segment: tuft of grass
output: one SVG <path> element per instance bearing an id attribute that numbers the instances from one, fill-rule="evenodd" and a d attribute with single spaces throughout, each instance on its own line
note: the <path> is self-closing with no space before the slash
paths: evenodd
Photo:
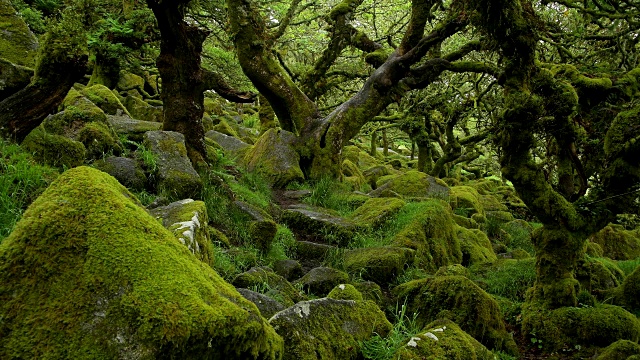
<path id="1" fill-rule="evenodd" d="M 531 258 L 520 260 L 513 260 L 509 259 L 496 262 L 492 264 L 481 264 L 473 266 L 469 269 L 473 275 L 473 280 L 480 282 L 488 293 L 506 298 L 513 301 L 523 302 L 527 290 L 533 286 L 536 278 L 535 267 L 535 259 Z"/>
<path id="2" fill-rule="evenodd" d="M 266 260 L 269 266 L 273 266 L 276 261 L 290 259 L 295 255 L 296 240 L 293 233 L 284 225 L 277 225 L 277 231 L 273 242 L 266 256 Z"/>
<path id="3" fill-rule="evenodd" d="M 260 123 L 259 120 L 259 113 L 255 113 L 248 116 L 243 116 L 243 126 L 248 127 L 246 128 L 256 129 L 258 128 Z"/>
<path id="4" fill-rule="evenodd" d="M 381 360 L 391 360 L 394 354 L 406 341 L 409 338 L 420 332 L 421 329 L 416 324 L 417 314 L 410 315 L 406 313 L 406 303 L 398 307 L 397 305 L 394 314 L 395 320 L 394 325 L 387 337 L 382 337 L 377 334 L 368 340 L 361 343 L 361 349 L 364 359 Z"/>
<path id="5" fill-rule="evenodd" d="M 638 259 L 628 260 L 623 260 L 615 261 L 619 268 L 623 271 L 625 275 L 628 275 L 632 273 L 640 264 L 640 258 L 636 258 Z"/>
<path id="6" fill-rule="evenodd" d="M 46 188 L 59 174 L 58 170 L 50 167 L 40 165 L 35 162 L 30 154 L 24 151 L 19 145 L 7 143 L 6 141 L 0 139 L 0 242 L 11 233 L 15 225 L 19 220 L 26 209 Z"/>
<path id="7" fill-rule="evenodd" d="M 356 207 L 353 202 L 349 201 L 349 197 L 351 192 L 347 185 L 341 183 L 336 180 L 329 177 L 324 177 L 312 183 L 311 195 L 306 198 L 302 201 L 308 204 L 334 210 L 343 216 L 348 214 L 354 211 Z"/>

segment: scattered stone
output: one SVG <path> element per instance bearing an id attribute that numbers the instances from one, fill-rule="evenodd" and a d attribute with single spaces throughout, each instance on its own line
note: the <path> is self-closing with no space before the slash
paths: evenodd
<path id="1" fill-rule="evenodd" d="M 266 295 L 248 289 L 240 288 L 236 290 L 246 299 L 254 303 L 259 310 L 261 314 L 264 318 L 268 319 L 277 313 L 285 309 L 284 305 Z"/>
<path id="2" fill-rule="evenodd" d="M 625 230 L 623 226 L 620 225 L 610 224 L 591 237 L 589 241 L 599 245 L 602 249 L 602 255 L 615 260 L 632 260 L 640 257 L 640 230 Z"/>
<path id="3" fill-rule="evenodd" d="M 351 220 L 359 226 L 375 228 L 379 227 L 393 216 L 398 213 L 405 204 L 403 200 L 398 199 L 378 198 L 368 198 L 364 204 L 356 209 L 349 217 Z"/>
<path id="4" fill-rule="evenodd" d="M 356 228 L 356 224 L 350 220 L 343 218 L 332 212 L 326 209 L 299 204 L 290 207 L 283 212 L 282 221 L 295 233 L 300 235 L 322 240 L 328 243 L 336 243 L 342 246 L 346 245 L 353 238 L 353 233 Z"/>
<path id="5" fill-rule="evenodd" d="M 156 159 L 157 167 L 157 188 L 159 194 L 175 199 L 196 198 L 200 198 L 203 185 L 200 177 L 193 167 L 187 155 L 184 136 L 181 133 L 169 131 L 150 131 L 145 133 L 144 138 L 144 144 L 147 149 L 152 152 Z"/>
<path id="6" fill-rule="evenodd" d="M 404 197 L 427 197 L 443 199 L 448 199 L 449 195 L 449 187 L 443 181 L 416 170 L 411 170 L 401 175 L 397 176 L 369 193 L 373 197 L 382 197 L 385 191 L 392 191 Z"/>
<path id="7" fill-rule="evenodd" d="M 247 271 L 236 276 L 232 282 L 232 284 L 238 288 L 246 288 L 250 289 L 254 288 L 264 288 L 273 294 L 278 294 L 278 301 L 288 307 L 296 303 L 305 299 L 305 297 L 297 290 L 283 277 L 274 273 L 269 267 L 254 267 Z"/>
<path id="8" fill-rule="evenodd" d="M 327 267 L 318 267 L 311 270 L 296 282 L 302 285 L 304 291 L 320 296 L 325 296 L 337 285 L 350 282 L 349 275 L 342 271 Z"/>
<path id="9" fill-rule="evenodd" d="M 340 284 L 332 289 L 326 297 L 329 298 L 339 300 L 348 300 L 361 301 L 363 300 L 363 296 L 353 285 L 349 284 Z"/>
<path id="10" fill-rule="evenodd" d="M 595 360 L 611 360 L 630 359 L 631 356 L 636 355 L 640 355 L 640 345 L 634 342 L 627 340 L 618 340 L 610 345 L 604 349 L 600 355 Z"/>
<path id="11" fill-rule="evenodd" d="M 397 247 L 386 246 L 384 247 L 373 247 L 363 248 L 346 251 L 344 255 L 344 266 L 346 271 L 353 274 L 359 274 L 363 279 L 373 281 L 379 284 L 387 284 L 393 282 L 396 278 L 404 272 L 405 268 L 412 265 L 415 257 L 415 251 L 410 249 Z"/>
<path id="12" fill-rule="evenodd" d="M 252 147 L 245 142 L 235 137 L 224 134 L 220 132 L 214 130 L 210 130 L 204 135 L 208 138 L 212 140 L 222 148 L 226 155 L 230 156 L 232 158 L 239 158 L 243 157 L 246 152 Z"/>
<path id="13" fill-rule="evenodd" d="M 249 171 L 254 171 L 265 177 L 273 187 L 280 188 L 284 188 L 288 184 L 295 181 L 304 181 L 304 176 L 299 165 L 300 158 L 293 146 L 296 139 L 295 135 L 284 130 L 269 129 L 262 135 L 251 149 L 245 154 L 243 162 Z"/>
<path id="14" fill-rule="evenodd" d="M 296 280 L 303 276 L 302 268 L 300 263 L 298 261 L 290 259 L 284 260 L 279 260 L 274 263 L 274 272 L 279 275 L 285 278 L 286 280 L 291 281 Z"/>
<path id="15" fill-rule="evenodd" d="M 360 351 L 361 343 L 376 334 L 383 337 L 387 335 L 392 327 L 375 303 L 368 301 L 339 300 L 325 298 L 301 302 L 274 315 L 269 321 L 276 331 L 284 338 L 285 348 L 283 360 L 357 359 L 361 357 Z"/>
<path id="16" fill-rule="evenodd" d="M 123 103 L 132 118 L 145 121 L 156 122 L 162 123 L 164 119 L 163 108 L 158 106 L 153 106 L 149 104 L 140 98 L 135 96 L 128 95 L 124 99 Z"/>
<path id="17" fill-rule="evenodd" d="M 112 91 L 102 84 L 98 84 L 86 87 L 82 90 L 82 94 L 107 114 L 112 115 L 118 115 L 123 114 L 130 117 L 132 116 Z"/>
<path id="18" fill-rule="evenodd" d="M 109 123 L 116 132 L 116 133 L 125 137 L 129 140 L 137 142 L 143 142 L 144 134 L 149 131 L 157 131 L 162 129 L 162 123 L 145 121 L 139 120 L 135 120 L 125 116 L 116 116 L 108 115 L 107 119 Z"/>
<path id="19" fill-rule="evenodd" d="M 317 261 L 319 262 L 324 261 L 328 254 L 336 251 L 338 249 L 336 247 L 329 245 L 311 242 L 303 241 L 296 241 L 296 250 L 297 258 L 303 261 Z"/>
<path id="20" fill-rule="evenodd" d="M 93 163 L 93 166 L 98 169 L 105 172 L 114 177 L 123 185 L 128 188 L 137 191 L 145 190 L 147 179 L 143 171 L 136 161 L 132 159 L 123 157 L 116 157 L 112 156 L 104 159 L 100 159 Z"/>

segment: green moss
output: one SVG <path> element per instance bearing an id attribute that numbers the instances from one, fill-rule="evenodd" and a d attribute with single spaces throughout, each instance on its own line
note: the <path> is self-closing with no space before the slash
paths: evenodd
<path id="1" fill-rule="evenodd" d="M 585 250 L 585 254 L 589 256 L 596 257 L 602 257 L 603 255 L 603 251 L 602 247 L 598 244 L 590 241 L 587 241 L 585 245 L 586 246 Z"/>
<path id="2" fill-rule="evenodd" d="M 623 282 L 621 287 L 617 289 L 619 299 L 618 302 L 619 302 L 626 306 L 626 307 L 635 311 L 640 310 L 640 265 L 630 274 L 625 278 Z"/>
<path id="3" fill-rule="evenodd" d="M 347 251 L 344 255 L 344 267 L 347 272 L 360 276 L 364 279 L 374 281 L 379 284 L 387 284 L 393 282 L 397 276 L 401 275 L 405 269 L 413 264 L 414 260 L 415 251 L 406 248 L 392 247 L 371 247 Z"/>
<path id="4" fill-rule="evenodd" d="M 491 243 L 485 233 L 477 229 L 469 229 L 462 227 L 457 227 L 457 233 L 462 253 L 462 265 L 467 266 L 484 262 L 492 262 L 497 260 L 497 257 L 494 252 Z"/>
<path id="5" fill-rule="evenodd" d="M 271 220 L 263 220 L 261 221 L 254 221 L 249 224 L 249 232 L 255 246 L 259 249 L 264 252 L 268 251 L 275 237 L 277 231 L 277 227 L 276 223 Z"/>
<path id="6" fill-rule="evenodd" d="M 133 89 L 143 89 L 145 81 L 142 77 L 131 73 L 126 71 L 120 71 L 117 85 L 117 89 L 121 91 L 127 91 Z"/>
<path id="7" fill-rule="evenodd" d="M 190 358 L 253 358 L 278 359 L 282 353 L 282 341 L 261 317 L 255 305 L 245 300 L 209 267 L 198 260 L 159 223 L 149 216 L 132 195 L 112 177 L 95 169 L 81 167 L 66 171 L 29 208 L 13 233 L 0 246 L 0 313 L 3 319 L 0 329 L 0 358 L 102 358 L 131 357 L 150 359 L 161 357 Z"/>
<path id="8" fill-rule="evenodd" d="M 574 277 L 580 282 L 581 288 L 593 294 L 598 294 L 610 289 L 614 288 L 620 285 L 620 281 L 624 278 L 623 272 L 614 263 L 607 260 L 586 257 L 579 261 L 578 261 Z"/>
<path id="9" fill-rule="evenodd" d="M 211 115 L 222 116 L 226 113 L 225 112 L 220 102 L 208 97 L 205 97 L 204 102 L 204 107 L 205 111 Z"/>
<path id="10" fill-rule="evenodd" d="M 0 57 L 4 58 L 15 64 L 33 68 L 35 65 L 36 52 L 38 45 L 37 39 L 31 32 L 26 24 L 13 7 L 10 1 L 3 1 L 0 5 Z"/>
<path id="11" fill-rule="evenodd" d="M 122 152 L 122 148 L 117 137 L 115 137 L 115 133 L 106 124 L 97 122 L 89 122 L 80 131 L 77 136 L 77 140 L 83 143 L 87 151 L 86 155 L 87 159 L 99 159 L 110 153 L 118 155 Z"/>
<path id="12" fill-rule="evenodd" d="M 460 276 L 443 276 L 411 281 L 393 289 L 393 293 L 400 299 L 406 299 L 408 313 L 417 313 L 417 320 L 419 325 L 426 324 L 436 319 L 446 318 L 455 322 L 465 331 L 489 348 L 505 351 L 513 354 L 517 353 L 515 343 L 505 328 L 498 304 L 491 296 L 466 277 Z"/>
<path id="13" fill-rule="evenodd" d="M 401 208 L 405 205 L 404 201 L 399 199 L 379 198 L 370 198 L 347 217 L 360 226 L 367 227 L 376 228 L 380 226 L 400 211 Z"/>
<path id="14" fill-rule="evenodd" d="M 388 49 L 384 48 L 379 48 L 381 49 L 376 50 L 365 55 L 365 61 L 369 64 L 373 65 L 374 67 L 378 67 L 387 61 L 388 58 L 391 53 Z"/>
<path id="15" fill-rule="evenodd" d="M 70 168 L 78 166 L 82 164 L 86 156 L 86 148 L 81 142 L 73 140 L 63 136 L 49 133 L 44 129 L 43 124 L 32 131 L 24 140 L 21 145 L 27 151 L 33 154 L 34 158 L 38 161 L 42 163 L 57 167 L 63 167 Z"/>
<path id="16" fill-rule="evenodd" d="M 513 259 L 517 259 L 518 260 L 530 258 L 533 257 L 528 252 L 520 248 L 515 248 L 517 249 L 512 250 L 510 254 Z"/>
<path id="17" fill-rule="evenodd" d="M 333 289 L 326 297 L 329 298 L 339 300 L 346 300 L 361 301 L 363 300 L 363 296 L 353 285 L 349 284 L 340 284 Z"/>
<path id="18" fill-rule="evenodd" d="M 450 194 L 449 201 L 454 212 L 469 217 L 474 214 L 479 214 L 484 215 L 484 209 L 480 201 L 480 195 L 475 188 L 468 186 L 455 186 L 450 188 Z"/>
<path id="19" fill-rule="evenodd" d="M 226 135 L 231 136 L 238 138 L 239 136 L 237 132 L 229 123 L 226 119 L 222 118 L 218 124 L 213 127 L 213 131 L 214 130 Z"/>
<path id="20" fill-rule="evenodd" d="M 629 359 L 633 355 L 640 355 L 640 345 L 634 342 L 627 340 L 619 340 L 606 347 L 602 352 L 595 360 L 610 360 Z"/>
<path id="21" fill-rule="evenodd" d="M 303 295 L 286 280 L 282 276 L 275 274 L 269 267 L 255 267 L 245 272 L 238 275 L 233 279 L 232 284 L 237 287 L 246 288 L 259 287 L 264 285 L 268 286 L 271 292 L 279 294 L 279 298 L 283 304 L 287 307 L 291 306 L 296 303 L 305 299 Z"/>
<path id="22" fill-rule="evenodd" d="M 364 171 L 371 168 L 381 165 L 381 162 L 356 146 L 351 145 L 343 148 L 342 153 L 343 158 L 348 160 L 357 165 L 360 169 Z"/>
<path id="23" fill-rule="evenodd" d="M 542 310 L 538 307 L 524 304 L 522 316 L 522 329 L 525 336 L 530 337 L 535 337 L 545 350 L 551 352 L 566 348 L 574 348 L 578 345 L 584 347 L 590 346 L 605 347 L 616 341 L 624 339 L 637 342 L 640 335 L 640 324 L 635 316 L 620 307 L 608 305 L 598 305 L 594 307 L 581 308 L 573 307 L 565 307 L 550 311 Z"/>
<path id="24" fill-rule="evenodd" d="M 365 183 L 366 185 L 366 180 L 362 172 L 354 163 L 347 159 L 345 159 L 342 164 L 342 172 L 345 177 L 345 181 L 347 181 L 351 184 L 354 189 L 360 189 Z"/>
<path id="25" fill-rule="evenodd" d="M 90 86 L 82 90 L 82 94 L 84 95 L 92 102 L 107 114 L 111 115 L 115 115 L 119 112 L 131 117 L 128 111 L 110 89 L 105 86 L 97 83 L 96 85 Z"/>
<path id="26" fill-rule="evenodd" d="M 479 264 L 470 268 L 470 272 L 473 274 L 471 278 L 481 284 L 486 291 L 490 294 L 518 302 L 523 302 L 527 291 L 533 286 L 536 278 L 535 265 L 535 258 L 522 259 L 524 260 L 508 259 L 501 259 L 491 264 Z"/>
<path id="27" fill-rule="evenodd" d="M 329 14 L 329 19 L 335 20 L 339 17 L 347 14 L 355 10 L 359 3 L 357 0 L 344 0 L 333 7 Z"/>
<path id="28" fill-rule="evenodd" d="M 243 159 L 243 163 L 249 171 L 254 171 L 262 175 L 272 186 L 282 188 L 291 182 L 297 181 L 300 182 L 304 180 L 304 175 L 300 167 L 300 157 L 293 146 L 296 139 L 295 135 L 283 130 L 269 129 L 257 140 L 255 144 L 245 155 Z"/>
<path id="29" fill-rule="evenodd" d="M 431 199 L 416 205 L 415 217 L 393 238 L 393 244 L 400 247 L 404 247 L 416 250 L 416 264 L 426 270 L 435 272 L 441 266 L 462 262 L 462 253 L 457 233 L 457 226 L 454 221 L 450 207 L 442 200 Z"/>
<path id="30" fill-rule="evenodd" d="M 441 319 L 433 322 L 424 327 L 422 331 L 408 339 L 405 345 L 398 349 L 392 358 L 398 360 L 443 359 L 466 359 L 489 360 L 495 359 L 495 355 L 452 321 L 445 319 Z"/>
<path id="31" fill-rule="evenodd" d="M 373 301 L 338 300 L 327 298 L 323 298 L 299 303 L 274 315 L 269 322 L 285 340 L 285 350 L 283 360 L 347 359 L 357 359 L 361 357 L 360 350 L 362 342 L 377 334 L 385 337 L 393 327 Z"/>
<path id="32" fill-rule="evenodd" d="M 620 112 L 614 119 L 606 133 L 604 140 L 604 150 L 606 155 L 610 158 L 618 156 L 622 156 L 630 159 L 637 163 L 637 159 L 634 155 L 637 151 L 640 141 L 638 141 L 636 133 L 628 130 L 637 126 L 637 120 L 640 116 L 640 106 L 636 106 L 630 110 Z"/>
<path id="33" fill-rule="evenodd" d="M 462 276 L 469 277 L 470 274 L 467 268 L 460 264 L 452 264 L 454 265 L 450 265 L 444 266 L 438 269 L 434 276 Z"/>

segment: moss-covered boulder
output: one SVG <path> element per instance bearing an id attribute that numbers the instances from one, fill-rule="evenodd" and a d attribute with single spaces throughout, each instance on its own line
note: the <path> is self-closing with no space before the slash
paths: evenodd
<path id="1" fill-rule="evenodd" d="M 153 106 L 149 104 L 140 98 L 135 96 L 128 95 L 124 99 L 123 104 L 132 118 L 145 121 L 158 122 L 163 122 L 164 118 L 163 112 L 163 108 L 158 106 Z"/>
<path id="2" fill-rule="evenodd" d="M 325 296 L 336 286 L 350 282 L 349 275 L 342 271 L 327 267 L 316 267 L 308 272 L 301 278 L 294 283 L 300 284 L 304 291 L 319 296 Z"/>
<path id="3" fill-rule="evenodd" d="M 273 268 L 274 272 L 279 275 L 290 281 L 296 280 L 303 276 L 302 266 L 297 260 L 289 259 L 285 259 L 283 260 L 279 260 L 274 263 Z"/>
<path id="4" fill-rule="evenodd" d="M 145 84 L 144 78 L 138 75 L 125 71 L 120 71 L 119 78 L 116 87 L 117 90 L 122 91 L 128 91 L 134 89 L 143 89 Z"/>
<path id="5" fill-rule="evenodd" d="M 640 310 L 640 265 L 634 271 L 625 278 L 621 286 L 617 289 L 617 302 L 622 304 L 626 306 L 627 308 L 635 310 Z"/>
<path id="6" fill-rule="evenodd" d="M 443 199 L 448 199 L 449 195 L 449 187 L 442 181 L 426 174 L 415 170 L 411 170 L 390 180 L 369 193 L 371 196 L 378 197 L 382 196 L 387 191 L 391 191 L 405 197 L 429 197 Z"/>
<path id="7" fill-rule="evenodd" d="M 275 298 L 285 306 L 289 307 L 295 303 L 305 299 L 303 295 L 297 290 L 283 277 L 276 274 L 269 267 L 254 267 L 247 271 L 236 276 L 232 282 L 233 285 L 239 288 L 258 289 L 268 289 L 267 295 L 273 298 Z"/>
<path id="8" fill-rule="evenodd" d="M 187 155 L 184 136 L 181 133 L 169 131 L 149 131 L 144 134 L 144 146 L 154 155 L 157 166 L 157 183 L 156 187 L 161 195 L 173 199 L 200 198 L 203 184 L 200 177 L 193 167 Z M 217 214 L 211 214 L 211 216 L 217 216 Z"/>
<path id="9" fill-rule="evenodd" d="M 107 114 L 112 115 L 126 115 L 131 117 L 131 115 L 121 102 L 111 90 L 102 84 L 96 84 L 96 85 L 85 87 L 81 93 Z"/>
<path id="10" fill-rule="evenodd" d="M 283 212 L 282 221 L 295 233 L 303 237 L 311 237 L 329 243 L 336 243 L 344 247 L 351 240 L 357 227 L 355 223 L 348 219 L 341 217 L 334 212 L 322 208 L 305 205 L 296 205 L 290 207 Z"/>
<path id="11" fill-rule="evenodd" d="M 242 158 L 251 147 L 249 144 L 235 137 L 224 134 L 215 130 L 211 130 L 205 133 L 205 137 L 212 140 L 221 147 L 226 155 L 231 158 Z"/>
<path id="12" fill-rule="evenodd" d="M 363 300 L 363 296 L 353 285 L 349 284 L 341 284 L 332 289 L 326 297 L 329 298 L 339 300 L 348 300 L 361 301 Z"/>
<path id="13" fill-rule="evenodd" d="M 274 315 L 269 322 L 284 339 L 285 347 L 283 360 L 357 359 L 361 357 L 360 351 L 361 343 L 375 335 L 386 336 L 392 327 L 376 304 L 370 301 L 339 300 L 327 298 L 301 302 L 289 308 Z"/>
<path id="14" fill-rule="evenodd" d="M 476 189 L 470 186 L 455 186 L 450 188 L 450 196 L 449 201 L 453 210 L 457 213 L 469 218 L 474 214 L 479 214 L 484 215 L 484 209 L 480 201 L 481 196 Z"/>
<path id="15" fill-rule="evenodd" d="M 277 230 L 277 225 L 273 220 L 266 219 L 262 220 L 249 222 L 249 234 L 253 243 L 260 251 L 267 252 L 275 238 Z"/>
<path id="16" fill-rule="evenodd" d="M 27 25 L 13 7 L 10 0 L 0 0 L 0 58 L 4 58 L 15 64 L 32 68 L 35 67 L 38 44 L 37 38 L 29 29 Z"/>
<path id="17" fill-rule="evenodd" d="M 0 246 L 0 358 L 128 358 L 151 359 L 164 357 L 190 359 L 202 358 L 277 359 L 282 352 L 282 340 L 260 316 L 256 307 L 242 297 L 208 266 L 200 261 L 166 229 L 146 212 L 129 192 L 112 177 L 93 168 L 79 167 L 62 174 L 29 208 L 11 235 Z"/>
<path id="18" fill-rule="evenodd" d="M 34 72 L 33 69 L 27 67 L 14 64 L 7 60 L 0 57 L 0 101 L 1 101 L 28 85 Z"/>
<path id="19" fill-rule="evenodd" d="M 523 307 L 522 320 L 522 329 L 525 336 L 530 337 L 535 337 L 545 350 L 551 352 L 566 348 L 574 348 L 578 345 L 582 347 L 605 347 L 619 340 L 629 340 L 637 343 L 640 337 L 640 323 L 636 316 L 618 306 L 606 305 L 597 305 L 593 307 L 578 308 L 574 307 L 564 307 L 549 311 L 533 304 Z"/>
<path id="20" fill-rule="evenodd" d="M 445 319 L 440 319 L 429 324 L 419 333 L 406 340 L 406 344 L 399 348 L 393 356 L 393 359 L 399 360 L 438 359 L 445 359 L 494 360 L 495 356 L 483 345 L 463 330 L 452 321 Z"/>
<path id="21" fill-rule="evenodd" d="M 430 199 L 415 205 L 414 218 L 394 237 L 393 242 L 395 246 L 408 248 L 416 250 L 416 264 L 427 270 L 435 272 L 441 266 L 462 262 L 462 251 L 457 234 L 458 228 L 454 221 L 452 212 L 448 204 L 442 200 Z"/>
<path id="22" fill-rule="evenodd" d="M 144 134 L 148 131 L 157 131 L 162 129 L 162 123 L 137 120 L 135 120 L 125 116 L 113 116 L 109 115 L 107 118 L 108 122 L 117 134 L 127 138 L 129 140 L 137 142 L 142 142 L 144 138 Z"/>
<path id="23" fill-rule="evenodd" d="M 41 125 L 30 132 L 24 140 L 21 145 L 25 150 L 33 154 L 34 158 L 39 162 L 57 167 L 63 167 L 70 168 L 82 165 L 86 157 L 86 149 L 82 143 L 61 135 L 50 133 Z"/>
<path id="24" fill-rule="evenodd" d="M 610 345 L 604 349 L 596 359 L 597 360 L 618 360 L 627 359 L 634 355 L 640 355 L 640 345 L 634 342 L 627 340 L 619 340 Z"/>
<path id="25" fill-rule="evenodd" d="M 113 156 L 98 160 L 93 163 L 94 167 L 114 177 L 123 185 L 129 189 L 140 191 L 145 189 L 147 184 L 147 179 L 142 169 L 136 161 L 132 159 L 124 157 L 118 157 Z"/>
<path id="26" fill-rule="evenodd" d="M 400 199 L 378 198 L 371 198 L 366 200 L 366 202 L 355 210 L 349 217 L 352 221 L 360 226 L 366 227 L 377 228 L 388 220 L 398 212 L 405 205 L 404 201 Z"/>
<path id="27" fill-rule="evenodd" d="M 586 257 L 578 261 L 575 271 L 575 278 L 580 282 L 581 288 L 595 294 L 596 293 L 600 293 L 619 286 L 624 277 L 624 273 L 618 268 L 616 264 L 608 260 Z"/>
<path id="28" fill-rule="evenodd" d="M 451 265 L 445 266 L 440 267 L 436 273 L 435 272 L 434 276 L 462 276 L 469 277 L 470 274 L 468 269 L 462 265 L 460 264 L 455 264 Z"/>
<path id="29" fill-rule="evenodd" d="M 399 299 L 406 299 L 408 313 L 416 313 L 418 324 L 422 326 L 436 319 L 445 318 L 452 320 L 473 337 L 489 348 L 503 351 L 513 354 L 517 352 L 515 343 L 510 334 L 506 331 L 501 312 L 496 300 L 479 287 L 472 281 L 462 276 L 442 276 L 411 281 L 393 289 L 393 293 Z"/>
<path id="30" fill-rule="evenodd" d="M 304 181 L 304 176 L 299 165 L 300 158 L 293 146 L 297 137 L 289 132 L 283 130 L 269 129 L 261 136 L 250 150 L 245 154 L 243 162 L 249 171 L 255 171 L 259 173 L 264 177 L 275 187 L 284 187 L 292 181 Z"/>
<path id="31" fill-rule="evenodd" d="M 370 168 L 381 165 L 381 161 L 371 156 L 356 146 L 352 145 L 344 147 L 342 152 L 343 158 L 348 160 L 359 167 L 362 170 L 370 169 Z"/>
<path id="32" fill-rule="evenodd" d="M 212 245 L 207 227 L 208 219 L 206 207 L 205 203 L 201 201 L 195 201 L 191 199 L 184 199 L 165 206 L 157 207 L 149 211 L 151 215 L 162 222 L 163 226 L 173 233 L 179 241 L 183 244 L 200 260 L 213 267 L 214 258 Z"/>
<path id="33" fill-rule="evenodd" d="M 234 127 L 230 124 L 235 124 L 235 122 L 231 120 L 227 121 L 228 120 L 224 118 L 220 118 L 218 125 L 217 123 L 213 128 L 213 130 L 226 135 L 229 136 L 237 138 L 239 137 L 239 135 L 235 127 Z"/>
<path id="34" fill-rule="evenodd" d="M 342 172 L 344 176 L 343 181 L 351 185 L 355 189 L 359 189 L 367 182 L 361 170 L 352 162 L 348 159 L 345 159 L 342 164 Z"/>
<path id="35" fill-rule="evenodd" d="M 462 253 L 462 265 L 469 266 L 477 263 L 488 262 L 492 262 L 497 260 L 497 256 L 495 254 L 491 243 L 486 234 L 480 230 L 476 229 L 469 229 L 457 226 L 457 235 Z"/>
<path id="36" fill-rule="evenodd" d="M 337 247 L 330 245 L 324 244 L 308 241 L 296 241 L 296 258 L 305 263 L 310 263 L 318 265 L 323 261 L 329 256 L 336 253 L 338 251 Z"/>
<path id="37" fill-rule="evenodd" d="M 623 226 L 619 225 L 610 224 L 592 236 L 589 240 L 594 243 L 598 244 L 602 248 L 603 256 L 616 260 L 631 260 L 640 257 L 640 231 L 636 230 L 625 230 Z"/>
<path id="38" fill-rule="evenodd" d="M 373 281 L 379 284 L 387 284 L 394 281 L 396 277 L 402 274 L 407 267 L 413 265 L 415 254 L 415 250 L 397 247 L 386 246 L 384 247 L 373 247 L 356 249 L 345 252 L 344 257 L 344 267 L 347 272 L 360 276 L 364 279 Z"/>

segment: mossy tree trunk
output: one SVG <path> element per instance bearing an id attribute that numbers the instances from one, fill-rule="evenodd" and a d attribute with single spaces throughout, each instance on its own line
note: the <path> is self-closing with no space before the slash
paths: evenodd
<path id="1" fill-rule="evenodd" d="M 0 102 L 0 128 L 3 137 L 21 141 L 50 114 L 55 113 L 74 83 L 80 80 L 84 75 L 87 69 L 87 59 L 86 50 L 80 45 L 86 42 L 84 35 L 77 30 L 82 28 L 70 20 L 63 20 L 62 23 L 51 25 L 40 45 L 34 74 L 29 85 Z"/>
<path id="2" fill-rule="evenodd" d="M 574 180 L 567 168 L 575 134 L 572 118 L 579 100 L 573 84 L 554 78 L 551 72 L 537 66 L 535 53 L 538 40 L 534 26 L 537 22 L 530 1 L 522 0 L 507 4 L 498 0 L 484 0 L 476 3 L 478 26 L 500 44 L 505 63 L 504 78 L 505 110 L 499 120 L 500 132 L 495 140 L 502 149 L 501 163 L 503 175 L 512 182 L 522 200 L 543 225 L 532 235 L 536 253 L 536 282 L 527 300 L 531 305 L 548 309 L 576 305 L 576 296 L 580 286 L 573 276 L 577 261 L 583 257 L 585 239 L 615 219 L 615 214 L 638 208 L 633 203 L 637 193 L 628 191 L 640 180 L 640 160 L 631 152 L 640 150 L 636 134 L 621 135 L 634 120 L 627 120 L 640 113 L 640 108 L 618 113 L 605 134 L 603 152 L 606 160 L 602 162 L 597 186 L 587 195 L 582 191 L 571 193 Z M 557 152 L 561 168 L 559 173 L 563 178 L 556 189 L 547 181 L 541 167 L 531 156 L 536 144 L 534 134 L 541 131 L 552 137 L 561 148 Z"/>
<path id="3" fill-rule="evenodd" d="M 329 14 L 334 39 L 345 38 L 343 42 L 331 42 L 337 46 L 327 50 L 306 79 L 314 79 L 312 83 L 318 83 L 342 50 L 350 45 L 369 53 L 367 58 L 376 68 L 358 93 L 324 117 L 319 115 L 315 103 L 311 100 L 319 95 L 315 90 L 310 98 L 293 82 L 269 49 L 270 36 L 263 20 L 252 0 L 227 0 L 232 33 L 242 70 L 271 104 L 283 128 L 297 135 L 297 148 L 301 158 L 301 166 L 306 176 L 315 178 L 329 173 L 339 179 L 341 172 L 341 154 L 343 146 L 358 133 L 362 126 L 378 115 L 390 104 L 396 101 L 409 90 L 423 88 L 432 83 L 444 70 L 465 71 L 465 62 L 455 62 L 473 49 L 467 48 L 439 58 L 427 60 L 424 65 L 411 69 L 412 65 L 424 59 L 430 48 L 466 27 L 467 21 L 465 13 L 456 7 L 451 7 L 445 19 L 430 33 L 425 35 L 425 28 L 432 2 L 424 0 L 417 0 L 413 2 L 410 22 L 402 42 L 391 56 L 379 53 L 381 46 L 372 42 L 353 29 L 349 19 L 361 1 L 345 0 L 337 4 Z"/>
<path id="4" fill-rule="evenodd" d="M 186 21 L 185 16 L 187 7 L 191 0 L 169 1 L 147 0 L 148 5 L 155 15 L 161 35 L 160 54 L 156 62 L 162 81 L 162 87 L 161 98 L 163 102 L 164 121 L 163 130 L 181 132 L 185 137 L 189 157 L 196 167 L 206 166 L 207 160 L 204 138 L 204 129 L 202 121 L 204 110 L 204 91 L 210 89 L 216 90 L 221 96 L 229 100 L 239 102 L 252 102 L 255 96 L 249 93 L 236 91 L 229 87 L 220 75 L 206 70 L 201 67 L 202 45 L 210 32 Z"/>

